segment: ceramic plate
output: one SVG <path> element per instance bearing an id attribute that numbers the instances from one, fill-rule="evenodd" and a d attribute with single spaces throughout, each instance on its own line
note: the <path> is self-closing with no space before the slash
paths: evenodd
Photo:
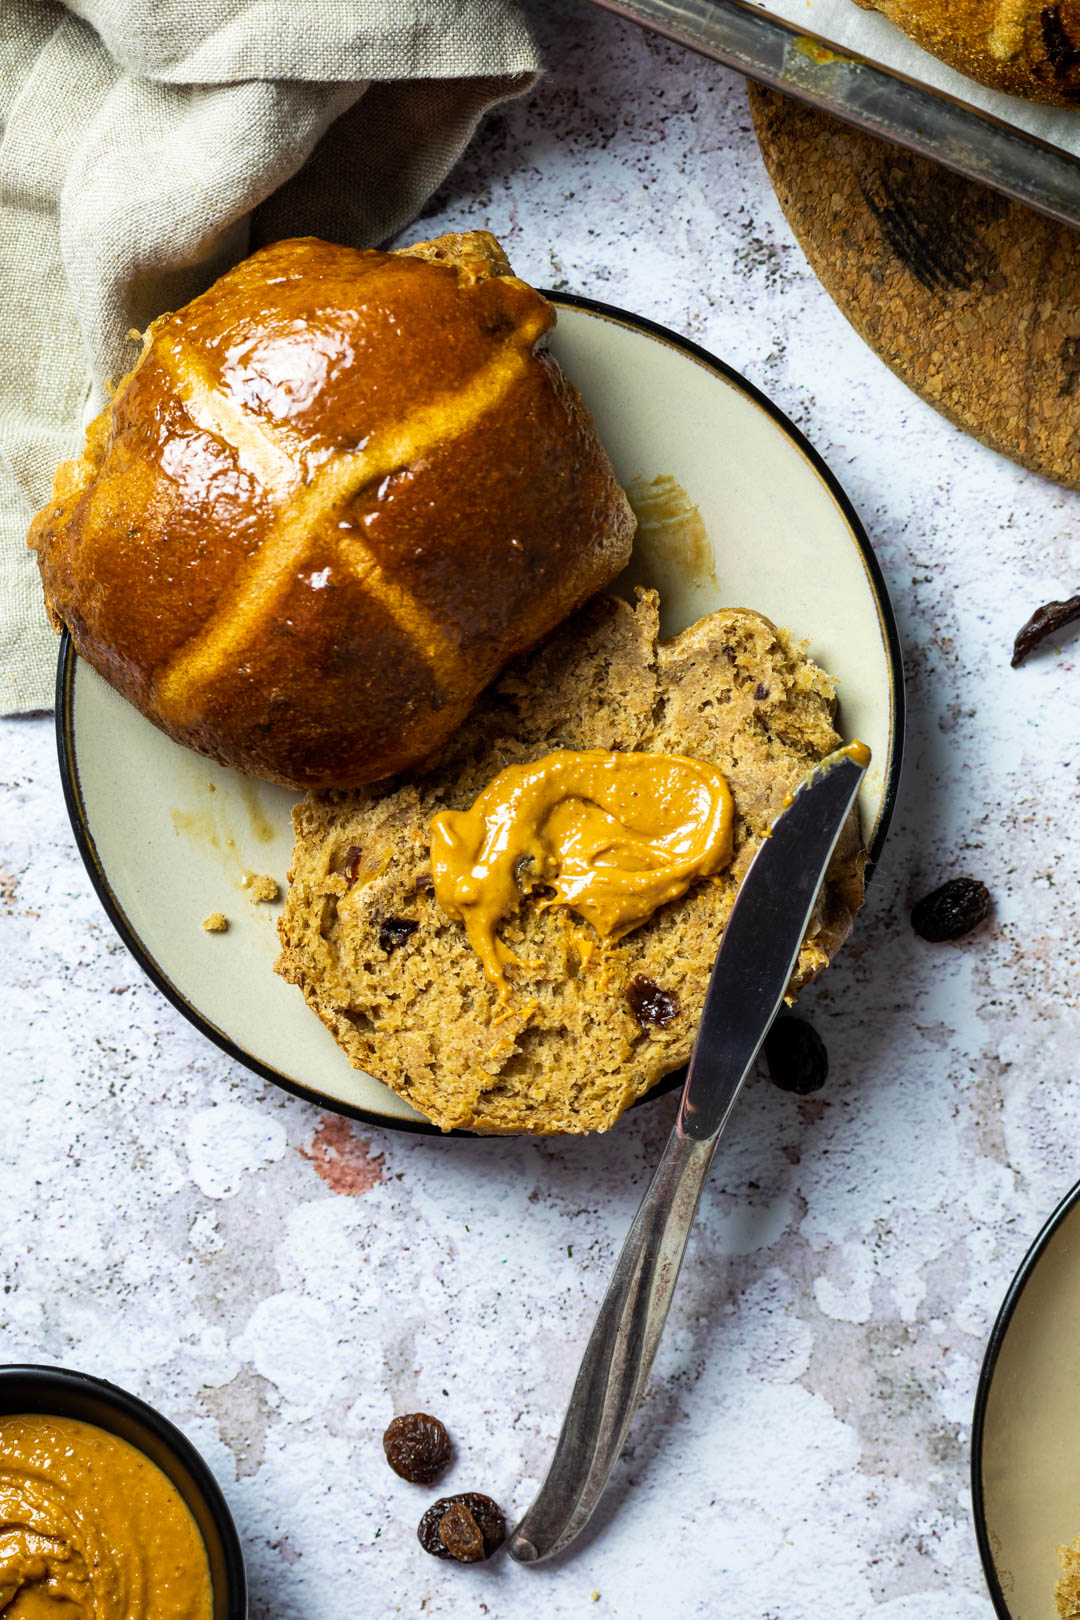
<path id="1" fill-rule="evenodd" d="M 1080 1184 L 1055 1211 L 1032 1246 L 1013 1281 L 991 1335 L 979 1383 L 973 1426 L 972 1457 L 974 1514 L 981 1555 L 992 1598 L 1001 1620 L 1051 1620 L 1056 1613 L 1053 1592 L 1059 1572 L 1056 1549 L 1080 1536 L 1080 1234 Z"/>
<path id="2" fill-rule="evenodd" d="M 810 653 L 839 681 L 842 733 L 862 738 L 874 752 L 860 800 L 864 835 L 874 857 L 883 843 L 899 770 L 902 733 L 902 673 L 894 622 L 881 574 L 859 521 L 831 474 L 790 422 L 737 374 L 693 345 L 643 320 L 585 300 L 553 295 L 560 313 L 552 349 L 586 400 L 622 481 L 668 475 L 684 488 L 704 520 L 712 564 L 689 575 L 637 550 L 630 569 L 662 591 L 664 634 L 671 634 L 721 605 L 753 607 L 808 641 Z M 274 975 L 276 906 L 252 904 L 244 876 L 267 872 L 283 885 L 291 850 L 291 793 L 241 777 L 171 742 L 107 686 L 65 643 L 61 653 L 57 711 L 61 765 L 73 826 L 91 878 L 122 937 L 159 988 L 213 1041 L 259 1074 L 330 1107 L 385 1125 L 432 1130 L 409 1106 L 372 1077 L 353 1069 L 297 991 Z M 229 917 L 228 932 L 208 935 L 200 925 L 212 911 Z"/>

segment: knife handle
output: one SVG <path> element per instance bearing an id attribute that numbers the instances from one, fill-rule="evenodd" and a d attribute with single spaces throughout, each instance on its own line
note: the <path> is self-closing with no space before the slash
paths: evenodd
<path id="1" fill-rule="evenodd" d="M 510 1536 L 509 1552 L 518 1562 L 533 1563 L 551 1556 L 573 1541 L 594 1511 L 618 1457 L 654 1359 L 669 1310 L 686 1244 L 720 1133 L 699 1141 L 681 1133 L 676 1123 L 628 1233 L 582 1360 L 551 1466 L 534 1501 Z"/>

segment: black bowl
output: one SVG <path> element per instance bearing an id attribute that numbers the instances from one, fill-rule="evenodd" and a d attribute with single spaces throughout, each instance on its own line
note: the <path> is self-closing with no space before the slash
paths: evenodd
<path id="1" fill-rule="evenodd" d="M 213 1591 L 213 1620 L 247 1620 L 246 1577 L 241 1546 L 227 1504 L 211 1471 L 184 1435 L 150 1406 L 118 1387 L 88 1375 L 50 1366 L 0 1366 L 0 1416 L 30 1413 L 69 1418 L 92 1424 L 126 1441 L 150 1459 L 172 1483 L 191 1512 L 206 1547 Z"/>

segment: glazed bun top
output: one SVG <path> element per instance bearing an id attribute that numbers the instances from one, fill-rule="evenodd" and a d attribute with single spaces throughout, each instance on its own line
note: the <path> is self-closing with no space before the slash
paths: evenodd
<path id="1" fill-rule="evenodd" d="M 510 659 L 532 647 L 619 571 L 629 555 L 635 521 L 583 404 L 543 346 L 556 312 L 540 294 L 514 276 L 495 238 L 478 231 L 395 253 L 356 250 L 311 239 L 278 242 L 241 263 L 185 308 L 153 322 L 136 365 L 89 429 L 83 454 L 58 468 L 52 499 L 31 526 L 50 616 L 108 681 L 173 738 L 251 774 L 295 788 L 358 785 L 416 764 L 456 730 L 478 694 Z"/>

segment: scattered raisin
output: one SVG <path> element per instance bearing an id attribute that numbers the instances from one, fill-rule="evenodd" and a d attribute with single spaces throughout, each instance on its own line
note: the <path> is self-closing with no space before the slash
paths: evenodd
<path id="1" fill-rule="evenodd" d="M 379 930 L 379 944 L 389 954 L 406 943 L 419 926 L 416 920 L 391 916 L 384 920 Z"/>
<path id="2" fill-rule="evenodd" d="M 641 974 L 634 976 L 627 988 L 626 995 L 632 1011 L 643 1031 L 650 1025 L 666 1027 L 675 1019 L 680 1009 L 679 997 L 672 991 L 664 990 L 651 979 Z"/>
<path id="3" fill-rule="evenodd" d="M 503 1514 L 493 1500 L 482 1494 L 471 1492 L 437 1500 L 424 1514 L 417 1529 L 418 1539 L 426 1551 L 439 1558 L 470 1562 L 490 1556 L 505 1541 L 506 1529 Z M 476 1542 L 473 1531 L 479 1536 L 480 1552 L 475 1551 Z M 445 1525 L 450 1539 L 444 1540 L 442 1534 Z M 469 1529 L 465 1519 L 471 1520 L 473 1530 Z M 452 1510 L 463 1509 L 460 1514 Z"/>
<path id="4" fill-rule="evenodd" d="M 347 849 L 345 855 L 345 871 L 350 883 L 354 883 L 357 878 L 360 863 L 362 859 L 363 851 L 361 847 L 356 845 L 350 845 Z"/>
<path id="5" fill-rule="evenodd" d="M 770 692 L 769 688 L 763 683 L 759 682 L 755 687 L 754 696 L 755 701 L 762 702 L 768 699 Z"/>
<path id="6" fill-rule="evenodd" d="M 1040 23 L 1044 49 L 1056 77 L 1064 77 L 1080 59 L 1080 51 L 1071 38 L 1062 20 L 1060 3 L 1043 5 L 1040 14 Z"/>
<path id="7" fill-rule="evenodd" d="M 473 1515 L 463 1503 L 454 1500 L 438 1524 L 437 1531 L 438 1539 L 458 1562 L 474 1562 L 483 1560 L 485 1556 L 483 1536 Z"/>
<path id="8" fill-rule="evenodd" d="M 451 1445 L 447 1430 L 440 1420 L 424 1412 L 395 1416 L 383 1435 L 383 1447 L 389 1465 L 400 1477 L 411 1482 L 429 1485 L 441 1474 L 450 1459 Z"/>
<path id="9" fill-rule="evenodd" d="M 1021 628 L 1015 638 L 1011 664 L 1015 668 L 1049 635 L 1080 618 L 1080 594 L 1063 601 L 1052 601 L 1037 609 Z"/>
<path id="10" fill-rule="evenodd" d="M 810 1024 L 801 1018 L 784 1016 L 775 1021 L 765 1039 L 764 1050 L 770 1077 L 777 1088 L 800 1095 L 808 1095 L 821 1089 L 826 1082 L 829 1066 L 828 1053 L 822 1038 Z"/>
<path id="11" fill-rule="evenodd" d="M 911 912 L 912 928 L 925 940 L 936 943 L 961 938 L 984 921 L 990 909 L 990 893 L 981 881 L 968 878 L 956 878 L 946 882 L 916 903 Z"/>

